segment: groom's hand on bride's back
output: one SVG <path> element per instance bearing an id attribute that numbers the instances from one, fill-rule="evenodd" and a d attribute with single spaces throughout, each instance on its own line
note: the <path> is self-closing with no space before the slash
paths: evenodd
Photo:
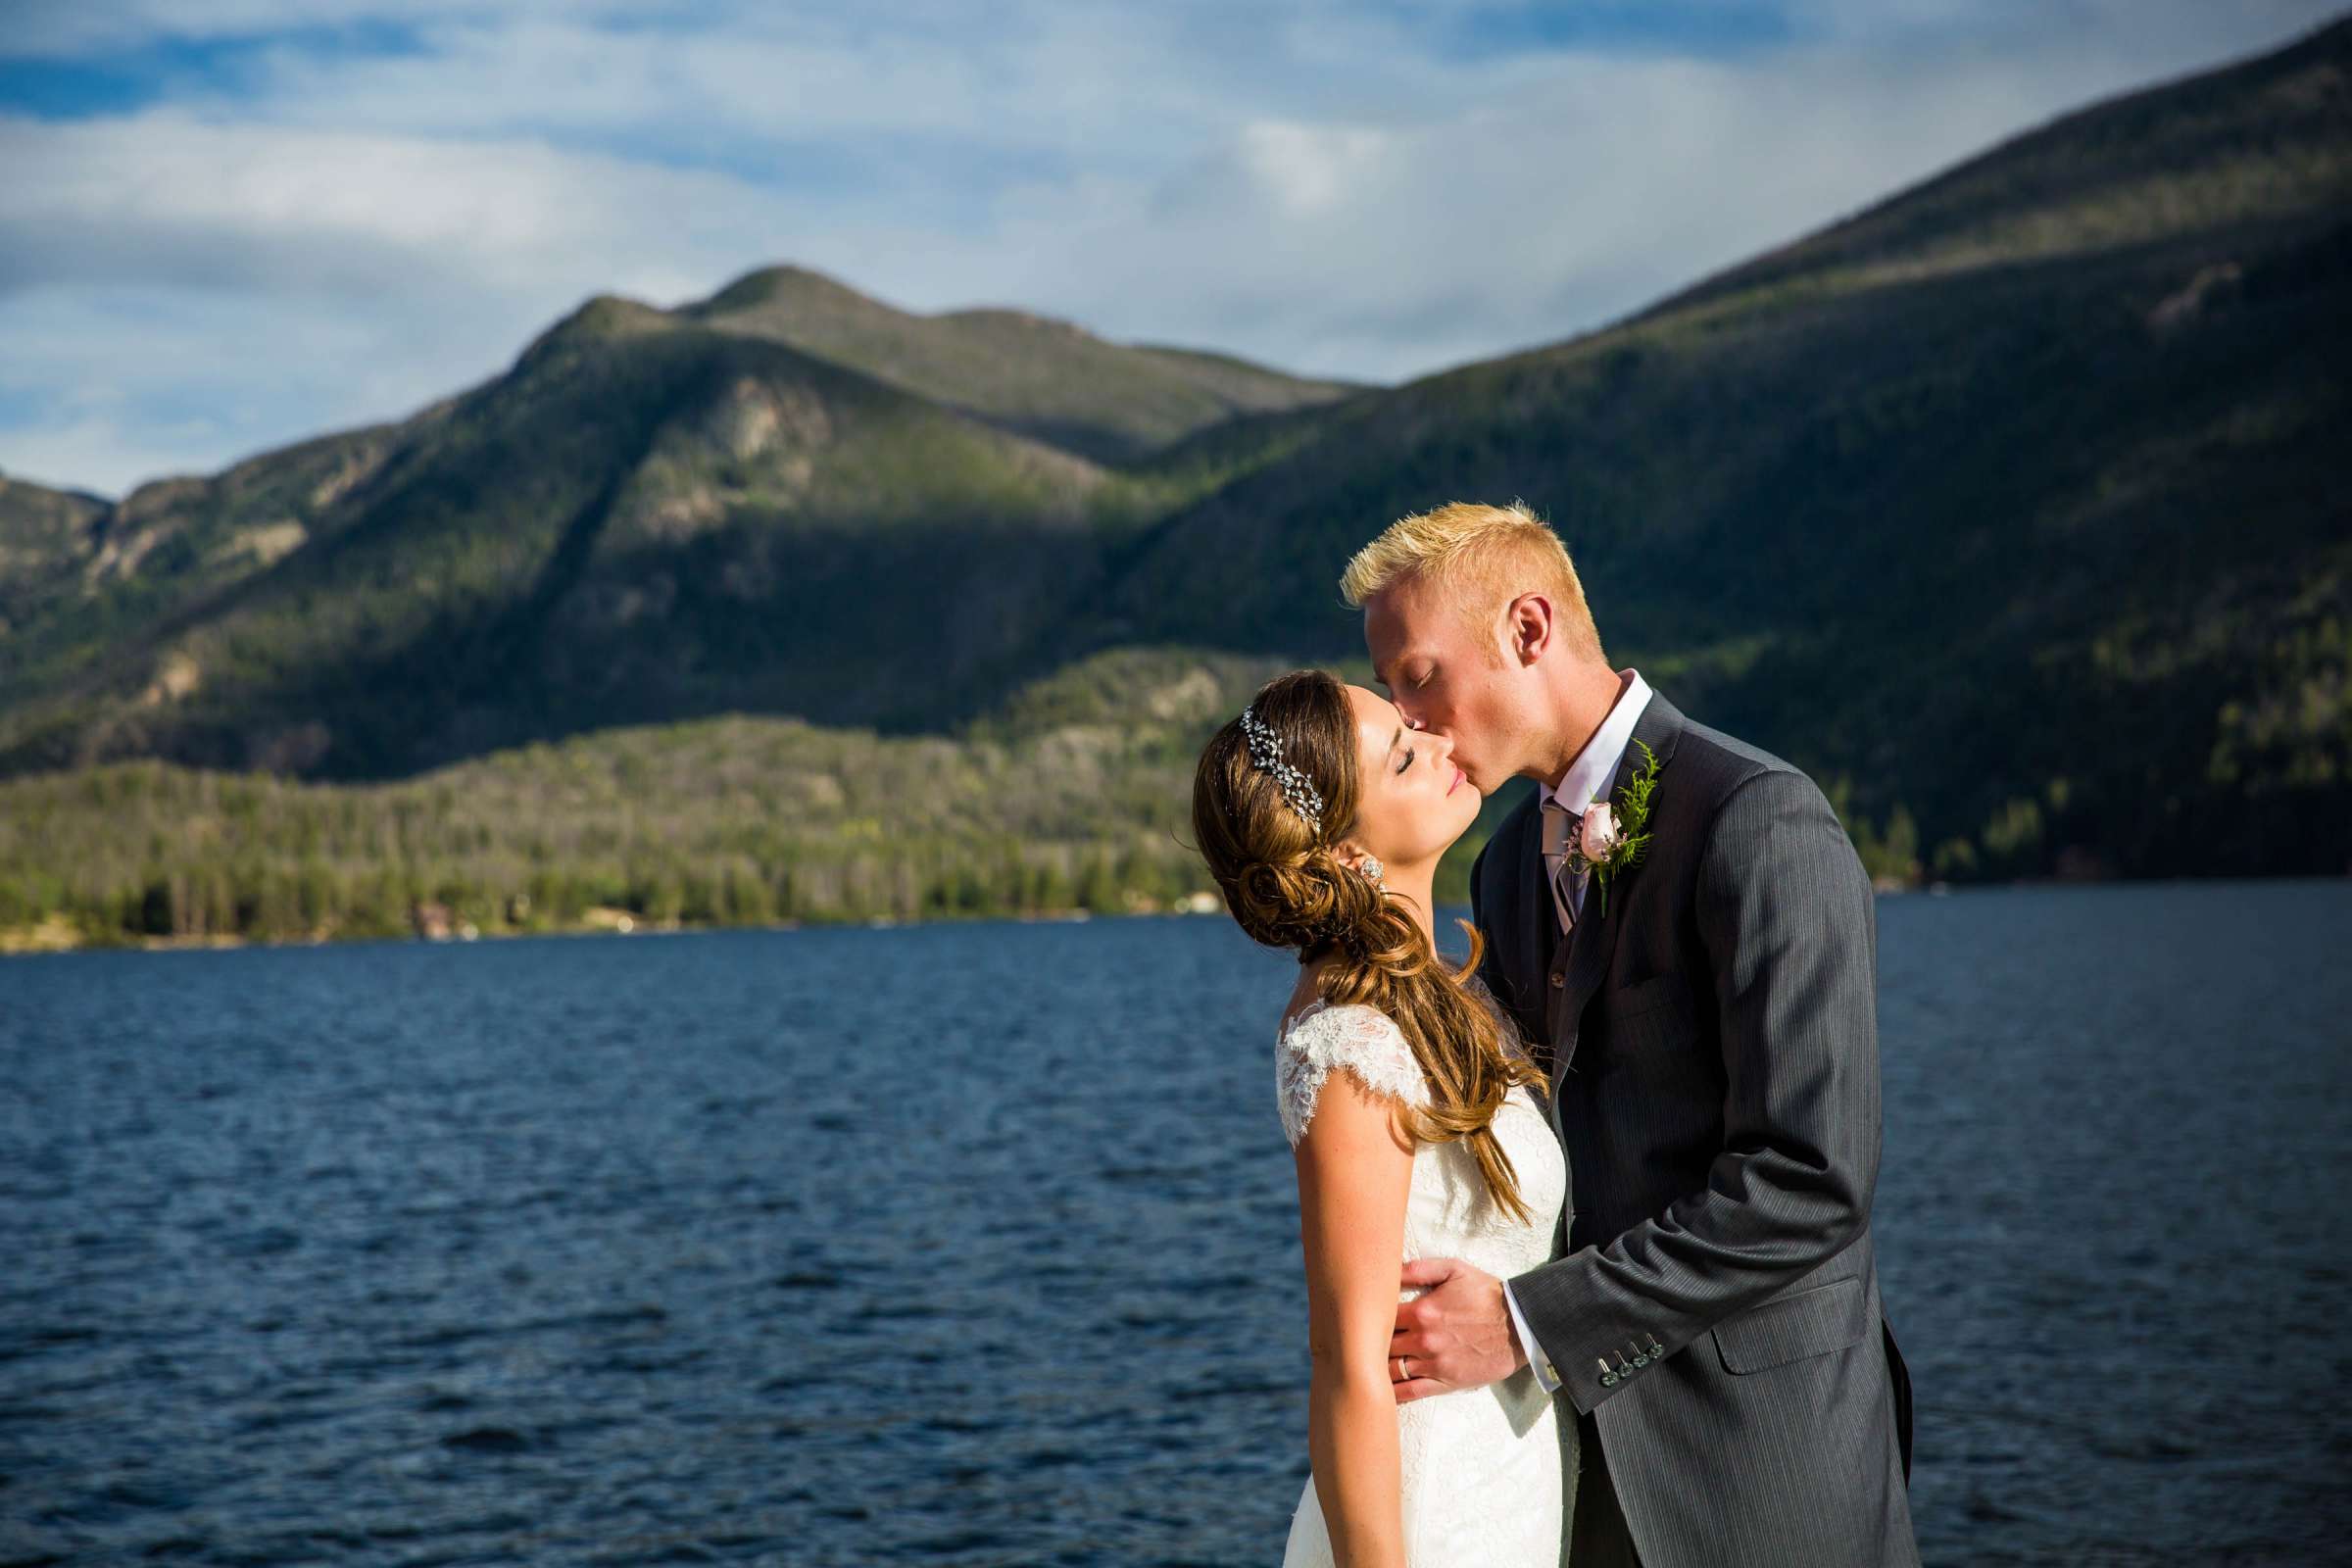
<path id="1" fill-rule="evenodd" d="M 1527 1364 L 1511 1323 L 1500 1279 L 1459 1259 L 1436 1258 L 1405 1261 L 1400 1274 L 1401 1288 L 1428 1288 L 1423 1296 L 1398 1305 L 1389 1363 L 1396 1398 L 1400 1404 L 1428 1396 L 1487 1386 Z"/>

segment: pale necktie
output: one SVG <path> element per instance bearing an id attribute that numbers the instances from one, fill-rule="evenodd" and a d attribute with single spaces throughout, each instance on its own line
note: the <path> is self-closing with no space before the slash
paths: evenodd
<path id="1" fill-rule="evenodd" d="M 1573 930 L 1575 873 L 1566 851 L 1581 828 L 1581 814 L 1571 811 L 1555 798 L 1546 798 L 1542 808 L 1542 854 L 1561 930 L 1564 934 Z"/>

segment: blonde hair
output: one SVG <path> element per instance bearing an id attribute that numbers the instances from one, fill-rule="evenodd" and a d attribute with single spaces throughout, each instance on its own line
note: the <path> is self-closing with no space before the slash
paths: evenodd
<path id="1" fill-rule="evenodd" d="M 1522 501 L 1515 499 L 1506 507 L 1458 502 L 1398 518 L 1352 557 L 1339 582 L 1344 599 L 1354 609 L 1397 581 L 1416 577 L 1446 587 L 1465 619 L 1482 635 L 1504 604 L 1519 594 L 1534 591 L 1548 594 L 1568 646 L 1577 656 L 1607 662 L 1576 569 L 1561 539 Z"/>

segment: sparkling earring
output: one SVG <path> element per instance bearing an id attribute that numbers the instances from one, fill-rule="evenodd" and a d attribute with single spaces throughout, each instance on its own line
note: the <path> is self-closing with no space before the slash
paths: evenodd
<path id="1" fill-rule="evenodd" d="M 1385 867 L 1378 858 L 1366 855 L 1358 864 L 1357 869 L 1377 886 L 1381 885 Z"/>

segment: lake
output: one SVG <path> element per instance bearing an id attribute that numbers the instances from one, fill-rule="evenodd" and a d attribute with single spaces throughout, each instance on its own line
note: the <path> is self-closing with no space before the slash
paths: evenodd
<path id="1" fill-rule="evenodd" d="M 1295 970 L 1215 917 L 18 956 L 0 969 L 0 1562 L 1272 1564 L 1306 1472 L 1304 1320 L 1294 1180 L 1273 1098 L 1271 1030 Z M 2342 1558 L 2352 1535 L 2352 1332 L 2345 1325 L 2352 1149 L 2352 882 L 2212 883 L 1984 889 L 1879 901 L 1885 1152 L 1875 1210 L 1885 1299 L 1917 1383 L 1916 1513 L 1931 1564 L 2301 1564 Z"/>

